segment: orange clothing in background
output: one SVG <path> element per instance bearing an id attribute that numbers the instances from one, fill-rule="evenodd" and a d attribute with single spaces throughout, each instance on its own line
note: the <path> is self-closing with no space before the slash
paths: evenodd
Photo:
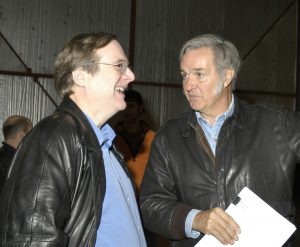
<path id="1" fill-rule="evenodd" d="M 146 165 L 147 165 L 150 149 L 151 143 L 154 137 L 155 132 L 150 129 L 145 130 L 144 134 L 140 141 L 138 148 L 135 153 L 130 146 L 129 142 L 127 141 L 125 136 L 122 132 L 121 126 L 119 125 L 116 130 L 117 135 L 114 141 L 118 149 L 123 155 L 128 167 L 132 174 L 134 179 L 135 184 L 137 188 L 139 194 L 141 184 L 143 177 Z"/>

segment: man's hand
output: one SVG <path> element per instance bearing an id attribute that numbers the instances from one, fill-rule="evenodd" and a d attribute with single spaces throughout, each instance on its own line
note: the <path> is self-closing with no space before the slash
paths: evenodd
<path id="1" fill-rule="evenodd" d="M 227 214 L 222 208 L 212 208 L 214 209 L 199 212 L 195 217 L 193 223 L 192 227 L 193 229 L 209 235 L 211 235 L 218 239 L 221 243 L 225 245 L 230 244 L 234 245 L 234 242 L 238 240 L 238 235 L 241 231 L 239 225 L 234 221 L 232 217 Z"/>

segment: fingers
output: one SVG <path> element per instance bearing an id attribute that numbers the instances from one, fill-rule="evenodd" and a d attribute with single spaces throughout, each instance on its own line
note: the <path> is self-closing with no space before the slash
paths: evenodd
<path id="1" fill-rule="evenodd" d="M 234 242 L 238 240 L 238 235 L 241 231 L 239 226 L 230 215 L 227 214 L 223 209 L 219 208 L 213 208 L 213 209 L 206 211 L 199 212 L 196 216 L 193 223 L 193 229 L 200 231 L 206 234 L 212 235 L 216 238 L 223 244 L 227 245 L 228 244 L 234 244 Z"/>
<path id="2" fill-rule="evenodd" d="M 238 240 L 238 233 L 235 229 L 229 222 L 225 220 L 220 220 L 222 221 L 216 222 L 215 228 L 210 229 L 211 231 L 211 235 L 215 236 L 221 243 L 226 244 L 234 244 L 234 242 Z"/>

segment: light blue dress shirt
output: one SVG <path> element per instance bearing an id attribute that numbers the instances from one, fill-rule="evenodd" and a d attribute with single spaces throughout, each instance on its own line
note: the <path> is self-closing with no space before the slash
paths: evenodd
<path id="1" fill-rule="evenodd" d="M 200 112 L 195 112 L 197 119 L 198 123 L 201 127 L 205 135 L 213 153 L 215 156 L 215 152 L 219 133 L 222 126 L 225 120 L 233 114 L 234 106 L 234 97 L 232 94 L 232 100 L 230 105 L 227 111 L 217 117 L 214 124 L 212 125 L 206 120 L 203 117 Z M 194 218 L 198 212 L 202 211 L 200 210 L 192 209 L 189 213 L 186 219 L 185 224 L 185 230 L 187 237 L 193 238 L 197 238 L 200 234 L 200 232 L 193 230 L 192 229 L 192 225 Z"/>
<path id="2" fill-rule="evenodd" d="M 108 124 L 104 125 L 100 130 L 91 119 L 86 115 L 92 126 L 100 144 L 103 155 L 106 179 L 106 191 L 103 204 L 102 215 L 100 225 L 97 231 L 96 247 L 117 247 L 121 246 L 142 247 L 147 247 L 141 222 L 139 211 L 136 200 L 131 181 L 110 149 L 114 138 L 115 138 L 115 133 Z"/>

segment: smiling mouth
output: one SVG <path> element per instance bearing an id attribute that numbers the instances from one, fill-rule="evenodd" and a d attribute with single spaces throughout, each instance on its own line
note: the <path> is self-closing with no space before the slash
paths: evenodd
<path id="1" fill-rule="evenodd" d="M 115 87 L 115 91 L 123 93 L 125 92 L 126 88 L 122 87 Z"/>

